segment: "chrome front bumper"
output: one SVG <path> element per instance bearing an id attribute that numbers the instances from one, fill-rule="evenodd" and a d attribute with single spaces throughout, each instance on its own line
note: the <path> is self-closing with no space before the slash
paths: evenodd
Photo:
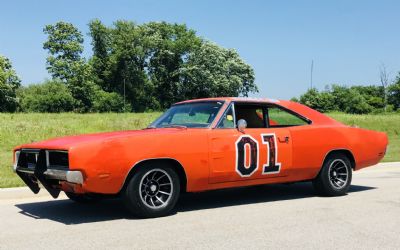
<path id="1" fill-rule="evenodd" d="M 40 188 L 39 187 L 39 181 L 54 198 L 57 198 L 59 193 L 59 189 L 55 188 L 51 184 L 51 182 L 58 181 L 65 181 L 70 183 L 79 184 L 83 184 L 84 178 L 83 180 L 83 175 L 81 171 L 60 170 L 54 169 L 48 169 L 41 174 L 35 173 L 35 171 L 30 169 L 17 167 L 18 168 L 14 168 L 15 171 L 34 193 L 38 193 Z"/>
<path id="2" fill-rule="evenodd" d="M 13 168 L 16 173 L 35 194 L 39 192 L 40 187 L 44 187 L 54 198 L 57 198 L 61 190 L 61 182 L 63 181 L 74 184 L 83 184 L 84 180 L 82 172 L 77 170 L 61 169 L 53 168 L 46 164 L 46 150 L 36 150 L 35 152 L 36 160 L 34 164 L 27 163 L 20 165 L 19 164 L 20 159 L 17 156 Z"/>
<path id="3" fill-rule="evenodd" d="M 71 183 L 79 184 L 83 184 L 83 175 L 81 171 L 58 170 L 56 169 L 47 169 L 43 174 L 46 178 L 51 179 L 70 182 Z M 15 168 L 14 166 L 14 172 L 20 172 L 28 174 L 34 175 L 34 171 L 29 169 L 21 168 Z"/>
<path id="4" fill-rule="evenodd" d="M 66 170 L 68 171 L 63 170 L 49 169 L 47 169 L 44 173 L 45 176 L 51 179 L 55 179 L 65 181 L 72 183 L 79 184 L 83 184 L 83 176 L 81 171 L 72 171 Z"/>

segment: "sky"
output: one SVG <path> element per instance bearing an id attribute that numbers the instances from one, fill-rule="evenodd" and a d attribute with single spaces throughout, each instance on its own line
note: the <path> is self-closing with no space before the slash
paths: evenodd
<path id="1" fill-rule="evenodd" d="M 260 92 L 251 96 L 285 99 L 301 95 L 311 86 L 310 75 L 311 61 L 314 61 L 313 85 L 322 91 L 328 84 L 355 85 L 379 85 L 379 68 L 384 64 L 393 80 L 400 70 L 400 38 L 399 25 L 400 1 L 379 0 L 373 1 L 368 0 L 302 1 L 278 1 L 200 0 L 175 0 L 163 1 L 146 0 L 138 1 L 64 0 L 52 1 L 48 0 L 38 1 L 3 0 L 0 6 L 0 53 L 11 60 L 24 85 L 40 82 L 49 77 L 45 67 L 46 52 L 42 47 L 46 37 L 42 31 L 44 26 L 61 20 L 73 23 L 85 36 L 85 50 L 84 55 L 87 59 L 92 54 L 87 24 L 94 18 L 101 19 L 107 26 L 120 19 L 135 21 L 140 24 L 151 21 L 162 21 L 182 23 L 195 30 L 199 36 L 212 41 L 226 48 L 235 48 L 245 62 L 253 67 Z"/>

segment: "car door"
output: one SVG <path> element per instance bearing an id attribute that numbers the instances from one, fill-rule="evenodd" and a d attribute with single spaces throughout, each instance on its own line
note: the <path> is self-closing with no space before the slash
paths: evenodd
<path id="1" fill-rule="evenodd" d="M 291 164 L 292 150 L 291 146 L 290 133 L 287 128 L 282 127 L 276 128 L 269 128 L 268 115 L 267 107 L 262 104 L 239 103 L 232 103 L 227 109 L 216 127 L 212 129 L 209 135 L 210 143 L 209 145 L 210 149 L 210 174 L 209 183 L 231 182 L 244 180 L 265 179 L 267 184 L 269 178 L 273 178 L 286 176 Z M 247 120 L 247 128 L 242 131 L 238 131 L 236 124 L 241 119 Z"/>

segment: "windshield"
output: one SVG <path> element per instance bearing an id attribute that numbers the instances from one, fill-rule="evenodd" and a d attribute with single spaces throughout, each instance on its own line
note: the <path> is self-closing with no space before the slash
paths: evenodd
<path id="1" fill-rule="evenodd" d="M 149 128 L 181 127 L 196 128 L 204 128 L 209 126 L 213 121 L 217 115 L 223 103 L 219 101 L 211 101 L 207 102 L 198 102 L 179 104 L 173 106 L 169 109 L 159 118 L 150 125 Z"/>

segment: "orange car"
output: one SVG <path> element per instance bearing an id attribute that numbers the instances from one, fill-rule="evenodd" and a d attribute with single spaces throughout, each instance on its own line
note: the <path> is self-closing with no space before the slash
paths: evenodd
<path id="1" fill-rule="evenodd" d="M 217 189 L 275 183 L 284 183 L 304 181 L 312 181 L 317 191 L 323 195 L 333 196 L 345 194 L 348 190 L 352 179 L 352 171 L 376 164 L 384 157 L 388 141 L 385 133 L 346 126 L 312 109 L 294 102 L 268 99 L 246 98 L 211 98 L 186 101 L 175 104 L 147 128 L 139 130 L 91 134 L 58 138 L 19 146 L 14 149 L 14 170 L 35 194 L 40 190 L 39 182 L 55 199 L 62 190 L 73 201 L 89 201 L 103 196 L 114 195 L 122 196 L 129 210 L 136 215 L 143 217 L 154 217 L 168 214 L 174 207 L 181 192 L 196 192 Z"/>

